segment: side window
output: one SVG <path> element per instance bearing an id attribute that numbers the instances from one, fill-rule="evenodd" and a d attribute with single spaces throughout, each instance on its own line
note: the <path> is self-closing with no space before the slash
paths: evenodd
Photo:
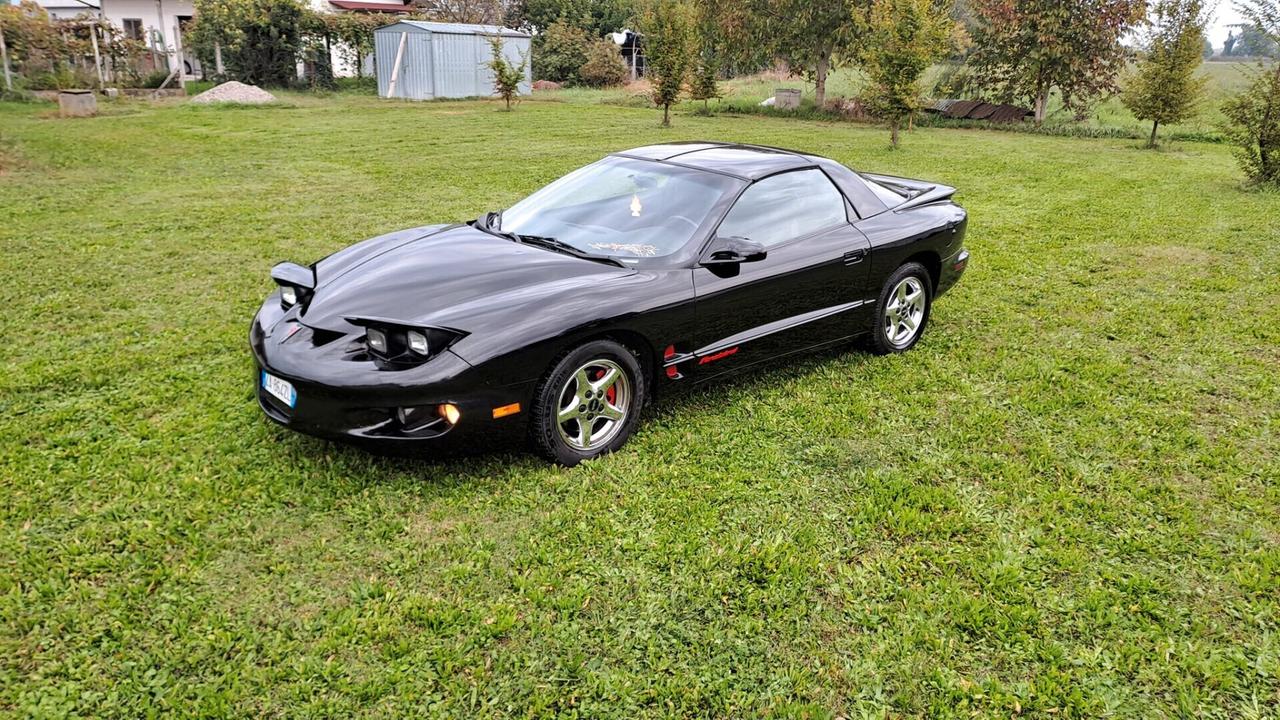
<path id="1" fill-rule="evenodd" d="M 820 170 L 812 169 L 785 173 L 764 179 L 754 184 L 743 193 L 721 223 L 717 234 L 722 237 L 745 237 L 768 247 L 847 221 L 844 198 Z"/>
<path id="2" fill-rule="evenodd" d="M 143 39 L 142 19 L 133 18 L 125 18 L 123 21 L 125 35 L 129 40 L 142 41 Z"/>

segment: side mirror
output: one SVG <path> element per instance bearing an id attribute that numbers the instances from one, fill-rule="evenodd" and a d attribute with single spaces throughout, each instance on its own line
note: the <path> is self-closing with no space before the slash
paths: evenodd
<path id="1" fill-rule="evenodd" d="M 711 252 L 702 260 L 701 264 L 708 267 L 717 266 L 736 265 L 746 262 L 757 262 L 763 260 L 767 257 L 767 253 L 763 245 L 747 238 L 739 237 L 718 238 L 712 246 Z"/>

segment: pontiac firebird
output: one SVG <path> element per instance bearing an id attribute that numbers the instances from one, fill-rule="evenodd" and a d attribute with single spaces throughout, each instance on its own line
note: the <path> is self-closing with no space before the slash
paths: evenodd
<path id="1" fill-rule="evenodd" d="M 713 142 L 691 142 L 647 146 L 613 154 L 562 177 L 501 212 L 488 212 L 472 222 L 419 227 L 372 238 L 339 251 L 309 266 L 281 262 L 270 273 L 277 285 L 251 323 L 257 399 L 269 419 L 303 433 L 361 443 L 442 445 L 526 438 L 547 458 L 567 466 L 617 450 L 633 435 L 645 404 L 670 390 L 858 337 L 875 354 L 906 352 L 922 338 L 933 302 L 960 278 L 970 256 L 963 246 L 967 217 L 946 185 L 853 171 L 827 158 L 769 147 Z"/>

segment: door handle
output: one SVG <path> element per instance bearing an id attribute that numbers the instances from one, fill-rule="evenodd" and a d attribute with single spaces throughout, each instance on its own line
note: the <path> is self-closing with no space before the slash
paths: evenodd
<path id="1" fill-rule="evenodd" d="M 868 252 L 864 249 L 858 249 L 844 253 L 843 258 L 844 265 L 851 265 L 859 263 L 866 258 Z"/>

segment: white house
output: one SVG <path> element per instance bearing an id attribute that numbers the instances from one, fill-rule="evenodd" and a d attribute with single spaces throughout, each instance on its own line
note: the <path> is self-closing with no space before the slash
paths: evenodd
<path id="1" fill-rule="evenodd" d="M 58 19 L 70 19 L 82 14 L 98 15 L 100 11 L 98 0 L 39 0 L 38 4 L 52 17 Z"/>
<path id="2" fill-rule="evenodd" d="M 36 0 L 50 15 L 57 18 L 71 18 L 84 14 L 103 17 L 119 28 L 129 38 L 142 41 L 153 49 L 153 53 L 161 66 L 170 65 L 177 57 L 178 48 L 183 46 L 181 34 L 196 13 L 192 0 Z M 405 0 L 308 0 L 312 9 L 321 12 L 341 13 L 345 12 L 386 13 L 390 16 L 409 13 L 413 7 Z M 355 75 L 355 69 L 338 47 L 334 47 L 331 53 L 334 72 L 337 76 L 347 77 Z M 192 79 L 201 70 L 198 60 L 184 49 L 182 61 L 186 79 Z M 366 74 L 371 74 L 371 68 L 366 67 Z"/>
<path id="3" fill-rule="evenodd" d="M 151 48 L 159 66 L 169 65 L 176 57 L 182 29 L 195 16 L 192 0 L 36 0 L 54 18 L 72 18 L 82 14 L 105 18 L 122 31 L 128 38 L 141 41 Z M 198 60 L 184 52 L 182 60 L 185 74 L 190 77 L 199 69 Z"/>

